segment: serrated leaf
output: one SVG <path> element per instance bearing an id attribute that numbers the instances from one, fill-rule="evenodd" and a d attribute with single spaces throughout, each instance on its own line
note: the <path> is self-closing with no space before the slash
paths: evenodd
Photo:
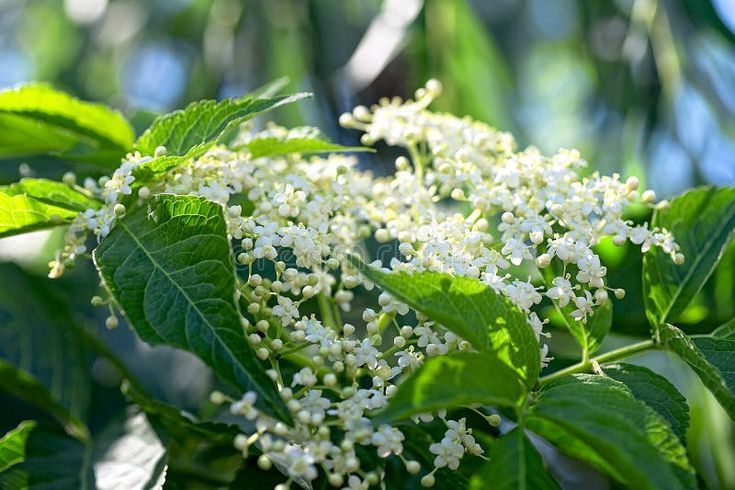
<path id="1" fill-rule="evenodd" d="M 44 278 L 34 277 L 13 263 L 0 264 L 0 283 L 13 286 L 4 287 L 0 299 L 0 357 L 11 366 L 29 373 L 35 381 L 44 387 L 48 397 L 68 414 L 61 416 L 65 423 L 72 419 L 86 420 L 90 395 L 89 365 L 87 361 L 87 346 L 80 327 L 73 322 L 69 305 L 64 302 Z"/>
<path id="2" fill-rule="evenodd" d="M 153 182 L 167 172 L 184 165 L 192 160 L 200 157 L 214 145 L 214 141 L 197 145 L 193 147 L 183 155 L 177 156 L 160 156 L 141 164 L 133 170 L 133 174 L 136 180 L 132 184 L 133 188 L 138 188 L 143 185 Z"/>
<path id="3" fill-rule="evenodd" d="M 676 265 L 664 251 L 656 246 L 643 255 L 643 282 L 646 311 L 649 321 L 655 328 L 667 322 L 676 321 L 713 272 L 735 231 L 735 187 L 724 188 L 702 187 L 687 192 L 673 199 L 668 207 L 655 212 L 652 222 L 653 226 L 664 228 L 671 231 L 686 258 L 684 264 Z"/>
<path id="4" fill-rule="evenodd" d="M 527 419 L 539 418 L 553 423 L 588 445 L 601 456 L 616 470 L 615 477 L 623 478 L 622 482 L 633 488 L 650 489 L 697 488 L 694 473 L 686 455 L 686 450 L 665 420 L 654 410 L 636 399 L 625 385 L 606 376 L 577 374 L 561 378 L 545 386 L 530 410 Z"/>
<path id="5" fill-rule="evenodd" d="M 474 490 L 484 490 L 490 488 L 498 490 L 548 490 L 561 488 L 554 478 L 549 474 L 540 455 L 526 436 L 521 428 L 517 427 L 495 441 L 492 446 L 488 455 L 489 461 L 485 463 L 481 469 L 472 476 L 469 489 Z"/>
<path id="6" fill-rule="evenodd" d="M 662 326 L 660 330 L 661 340 L 665 348 L 681 357 L 697 374 L 703 383 L 715 397 L 732 419 L 735 420 L 735 340 L 726 336 L 720 337 L 705 335 L 689 337 L 676 327 L 668 324 Z"/>
<path id="7" fill-rule="evenodd" d="M 131 147 L 134 136 L 133 130 L 120 113 L 103 105 L 82 101 L 44 84 L 31 84 L 0 91 L 0 158 L 47 154 L 57 155 L 65 158 L 107 164 L 114 167 Z"/>
<path id="8" fill-rule="evenodd" d="M 14 429 L 5 434 L 0 440 L 0 472 L 11 466 L 20 462 L 24 459 L 24 450 L 28 436 L 31 431 L 37 424 L 33 421 L 23 421 Z"/>
<path id="9" fill-rule="evenodd" d="M 344 146 L 332 143 L 323 139 L 316 137 L 288 138 L 266 137 L 258 137 L 236 147 L 239 150 L 247 150 L 253 159 L 257 158 L 281 156 L 291 154 L 311 154 L 345 152 L 374 152 L 374 149 L 357 146 Z"/>
<path id="10" fill-rule="evenodd" d="M 287 96 L 278 96 L 269 99 L 246 97 L 231 99 L 226 99 L 220 102 L 209 100 L 195 102 L 183 109 L 158 117 L 135 143 L 135 149 L 146 155 L 153 155 L 158 146 L 166 146 L 166 154 L 170 156 L 178 156 L 186 154 L 192 147 L 218 139 L 223 132 L 268 110 L 305 98 L 309 94 L 296 94 Z"/>
<path id="11" fill-rule="evenodd" d="M 470 342 L 477 351 L 492 353 L 519 373 L 529 388 L 535 384 L 540 368 L 539 344 L 524 314 L 506 298 L 498 294 L 478 280 L 439 272 L 400 273 L 386 273 L 367 266 L 354 257 L 353 263 L 363 275 L 396 298 Z"/>
<path id="12" fill-rule="evenodd" d="M 608 376 L 625 384 L 636 399 L 644 403 L 657 412 L 662 418 L 666 420 L 674 432 L 684 444 L 686 440 L 686 434 L 689 427 L 689 408 L 685 398 L 667 379 L 644 367 L 623 363 L 603 366 L 604 373 Z"/>
<path id="13" fill-rule="evenodd" d="M 70 223 L 80 211 L 98 207 L 98 202 L 64 184 L 44 179 L 24 179 L 20 182 L 0 187 L 0 237 L 15 235 L 62 225 Z"/>
<path id="14" fill-rule="evenodd" d="M 99 202 L 63 183 L 46 179 L 32 178 L 23 178 L 19 182 L 0 187 L 0 192 L 4 193 L 11 196 L 22 195 L 26 195 L 49 205 L 73 211 L 82 212 L 89 208 L 98 208 Z"/>
<path id="15" fill-rule="evenodd" d="M 290 415 L 276 389 L 245 337 L 235 301 L 235 274 L 222 206 L 200 197 L 162 194 L 149 199 L 147 206 L 136 209 L 120 221 L 94 252 L 94 259 L 104 283 L 142 339 L 153 344 L 166 344 L 192 352 L 213 368 L 217 374 L 243 391 L 253 390 L 258 394 L 258 407 L 279 419 L 290 422 Z"/>
<path id="16" fill-rule="evenodd" d="M 388 406 L 377 415 L 381 420 L 396 421 L 419 413 L 432 412 L 441 409 L 450 409 L 477 403 L 492 406 L 518 408 L 525 398 L 526 390 L 523 381 L 516 372 L 492 354 L 480 353 L 459 353 L 451 355 L 432 357 L 400 384 L 397 392 L 390 400 Z"/>

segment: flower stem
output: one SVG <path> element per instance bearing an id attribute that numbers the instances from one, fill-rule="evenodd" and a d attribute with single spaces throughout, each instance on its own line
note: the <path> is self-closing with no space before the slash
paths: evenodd
<path id="1" fill-rule="evenodd" d="M 658 344 L 653 340 L 647 340 L 628 345 L 608 352 L 565 368 L 543 377 L 538 380 L 537 387 L 540 387 L 550 382 L 570 374 L 586 372 L 592 369 L 593 363 L 602 364 L 611 362 L 631 356 L 635 354 L 656 348 Z"/>

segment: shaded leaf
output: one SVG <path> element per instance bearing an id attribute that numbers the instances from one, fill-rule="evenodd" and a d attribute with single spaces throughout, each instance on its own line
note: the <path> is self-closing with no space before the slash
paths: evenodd
<path id="1" fill-rule="evenodd" d="M 168 156 L 178 156 L 186 154 L 192 147 L 218 139 L 223 132 L 268 110 L 305 98 L 309 94 L 296 94 L 288 96 L 278 96 L 270 99 L 245 97 L 233 99 L 226 99 L 220 102 L 209 100 L 195 102 L 183 109 L 158 117 L 135 143 L 135 149 L 146 155 L 153 155 L 157 146 L 164 146 Z"/>
<path id="2" fill-rule="evenodd" d="M 69 434 L 84 440 L 88 436 L 85 424 L 74 416 L 52 396 L 40 382 L 27 372 L 18 369 L 0 359 L 0 377 L 3 381 L 0 386 L 0 390 L 4 391 L 25 401 L 47 412 L 61 423 Z"/>
<path id="3" fill-rule="evenodd" d="M 606 458 L 599 453 L 583 440 L 562 427 L 551 421 L 539 418 L 532 417 L 525 420 L 525 426 L 530 430 L 552 444 L 561 452 L 570 457 L 580 460 L 603 473 L 609 475 L 619 481 L 624 481 L 623 476 L 612 466 L 607 462 Z"/>
<path id="4" fill-rule="evenodd" d="M 188 196 L 158 195 L 150 199 L 147 206 L 136 209 L 120 221 L 94 252 L 94 259 L 105 284 L 141 338 L 152 344 L 163 343 L 189 351 L 197 355 L 224 379 L 243 391 L 253 390 L 258 394 L 258 407 L 284 421 L 290 421 L 290 415 L 276 389 L 245 337 L 235 301 L 235 273 L 221 205 L 200 197 Z"/>
<path id="5" fill-rule="evenodd" d="M 492 446 L 488 455 L 489 461 L 485 463 L 481 469 L 472 476 L 469 488 L 473 490 L 482 490 L 490 488 L 501 490 L 527 489 L 532 490 L 560 489 L 559 485 L 548 472 L 540 455 L 521 429 L 517 427 L 495 441 Z"/>
<path id="6" fill-rule="evenodd" d="M 660 331 L 661 339 L 665 348 L 681 357 L 697 374 L 703 383 L 715 397 L 733 420 L 735 420 L 735 339 L 731 339 L 726 336 L 720 338 L 707 335 L 689 337 L 676 327 L 667 324 L 662 326 Z M 729 327 L 721 332 L 728 332 Z"/>
<path id="7" fill-rule="evenodd" d="M 5 489 L 47 489 L 52 488 L 90 490 L 94 488 L 94 479 L 89 462 L 85 459 L 87 447 L 85 443 L 69 436 L 57 427 L 25 422 L 20 426 L 31 424 L 22 441 L 22 447 L 16 448 L 21 454 L 13 464 L 0 471 L 0 488 Z"/>
<path id="8" fill-rule="evenodd" d="M 636 399 L 646 404 L 658 413 L 662 418 L 666 420 L 680 440 L 685 444 L 687 431 L 689 427 L 689 408 L 685 398 L 667 379 L 645 367 L 621 363 L 603 366 L 604 373 L 610 377 L 625 384 Z"/>
<path id="9" fill-rule="evenodd" d="M 47 154 L 59 155 L 64 158 L 116 165 L 121 157 L 130 149 L 134 138 L 133 130 L 120 113 L 103 105 L 82 101 L 44 84 L 29 84 L 0 92 L 0 158 Z"/>
<path id="10" fill-rule="evenodd" d="M 379 413 L 378 417 L 383 420 L 396 420 L 420 413 L 431 412 L 441 409 L 449 409 L 477 403 L 493 406 L 518 408 L 525 398 L 526 391 L 523 381 L 514 371 L 492 354 L 478 353 L 459 353 L 431 358 L 400 384 L 396 393 L 390 400 L 388 406 Z"/>
<path id="11" fill-rule="evenodd" d="M 90 383 L 87 345 L 81 329 L 73 320 L 69 306 L 55 294 L 45 278 L 34 277 L 13 263 L 0 264 L 0 283 L 14 287 L 4 287 L 0 299 L 0 359 L 4 359 L 9 365 L 33 375 L 34 382 L 45 387 L 45 395 L 39 395 L 38 401 L 50 398 L 57 405 L 63 408 L 66 415 L 59 417 L 58 408 L 54 408 L 57 417 L 66 424 L 73 420 L 86 420 L 90 395 Z M 19 374 L 21 380 L 26 377 Z"/>
<path id="12" fill-rule="evenodd" d="M 160 439 L 142 413 L 130 411 L 126 417 L 111 422 L 93 442 L 83 442 L 68 436 L 55 427 L 28 422 L 22 423 L 14 433 L 22 432 L 22 437 L 14 436 L 13 463 L 0 468 L 0 488 L 7 489 L 25 488 L 94 489 L 105 490 L 134 488 L 139 489 L 161 489 L 165 476 L 166 451 Z M 0 442 L 0 454 L 2 454 L 2 442 Z"/>
<path id="13" fill-rule="evenodd" d="M 561 378 L 545 386 L 529 412 L 528 419 L 540 418 L 553 423 L 588 445 L 601 456 L 616 470 L 615 477 L 624 479 L 621 481 L 632 488 L 697 488 L 694 473 L 687 459 L 686 450 L 665 420 L 655 411 L 635 398 L 625 385 L 606 376 L 578 374 Z"/>
<path id="14" fill-rule="evenodd" d="M 492 353 L 520 374 L 529 388 L 535 384 L 540 368 L 539 344 L 523 313 L 506 298 L 498 294 L 478 280 L 437 272 L 403 273 L 386 273 L 367 266 L 353 256 L 353 263 L 363 275 L 396 298 L 470 342 L 477 351 Z"/>
<path id="15" fill-rule="evenodd" d="M 668 207 L 655 212 L 651 225 L 670 230 L 685 256 L 685 263 L 677 266 L 666 253 L 657 246 L 645 253 L 643 260 L 643 280 L 646 311 L 649 321 L 654 327 L 676 320 L 703 286 L 714 270 L 735 231 L 735 188 L 721 188 L 704 187 L 691 190 L 673 199 Z"/>
<path id="16" fill-rule="evenodd" d="M 719 327 L 714 331 L 711 334 L 712 337 L 724 339 L 735 340 L 735 318 L 732 319 Z"/>
<path id="17" fill-rule="evenodd" d="M 237 434 L 242 432 L 235 426 L 218 422 L 200 421 L 192 415 L 166 403 L 150 398 L 126 382 L 122 388 L 123 394 L 142 409 L 150 419 L 154 420 L 170 434 L 180 434 L 197 435 L 205 439 L 231 444 Z"/>

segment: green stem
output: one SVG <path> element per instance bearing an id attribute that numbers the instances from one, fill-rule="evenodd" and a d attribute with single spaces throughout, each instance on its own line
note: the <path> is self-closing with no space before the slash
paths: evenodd
<path id="1" fill-rule="evenodd" d="M 330 299 L 323 293 L 319 293 L 317 296 L 317 300 L 320 313 L 323 321 L 325 325 L 333 329 L 338 332 L 340 331 L 340 327 L 334 315 L 334 312 L 330 303 Z"/>
<path id="2" fill-rule="evenodd" d="M 543 377 L 538 380 L 537 386 L 540 387 L 550 382 L 570 374 L 586 372 L 590 370 L 594 363 L 602 364 L 611 362 L 631 356 L 635 354 L 656 348 L 658 344 L 653 340 L 647 340 L 629 345 L 608 352 L 565 368 Z"/>

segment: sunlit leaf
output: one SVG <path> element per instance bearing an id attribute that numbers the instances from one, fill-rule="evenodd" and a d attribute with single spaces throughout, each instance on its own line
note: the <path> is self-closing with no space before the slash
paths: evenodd
<path id="1" fill-rule="evenodd" d="M 259 408 L 285 421 L 290 421 L 290 415 L 271 380 L 245 337 L 235 301 L 235 276 L 233 260 L 221 205 L 200 197 L 188 196 L 158 195 L 120 221 L 94 252 L 94 258 L 105 284 L 141 338 L 152 344 L 166 344 L 189 351 L 197 355 L 224 379 L 243 391 L 257 391 Z"/>
<path id="2" fill-rule="evenodd" d="M 131 147 L 134 137 L 133 130 L 120 113 L 103 105 L 82 101 L 44 84 L 29 84 L 0 92 L 0 157 L 18 157 L 43 154 L 50 154 L 73 160 L 81 160 L 115 166 Z"/>
<path id="3" fill-rule="evenodd" d="M 439 356 L 430 359 L 400 384 L 397 393 L 391 398 L 387 407 L 380 412 L 379 417 L 384 420 L 396 420 L 420 413 L 429 413 L 441 409 L 449 409 L 478 403 L 485 405 L 516 408 L 522 403 L 526 393 L 523 381 L 518 374 L 492 354 L 480 353 L 458 353 L 453 355 Z"/>
<path id="4" fill-rule="evenodd" d="M 224 131 L 252 118 L 259 114 L 285 104 L 305 98 L 309 94 L 296 94 L 287 96 L 278 96 L 270 99 L 245 97 L 234 99 L 226 99 L 220 102 L 209 100 L 195 102 L 183 109 L 158 117 L 135 143 L 135 149 L 146 155 L 153 155 L 157 147 L 162 146 L 166 148 L 166 154 L 170 156 L 184 155 L 193 147 L 218 139 Z"/>
<path id="5" fill-rule="evenodd" d="M 529 388 L 535 384 L 540 368 L 539 344 L 523 313 L 506 298 L 498 294 L 479 280 L 437 272 L 403 273 L 386 273 L 367 266 L 356 258 L 354 263 L 367 278 L 398 299 L 467 340 L 479 351 L 493 354 L 519 373 Z"/>

